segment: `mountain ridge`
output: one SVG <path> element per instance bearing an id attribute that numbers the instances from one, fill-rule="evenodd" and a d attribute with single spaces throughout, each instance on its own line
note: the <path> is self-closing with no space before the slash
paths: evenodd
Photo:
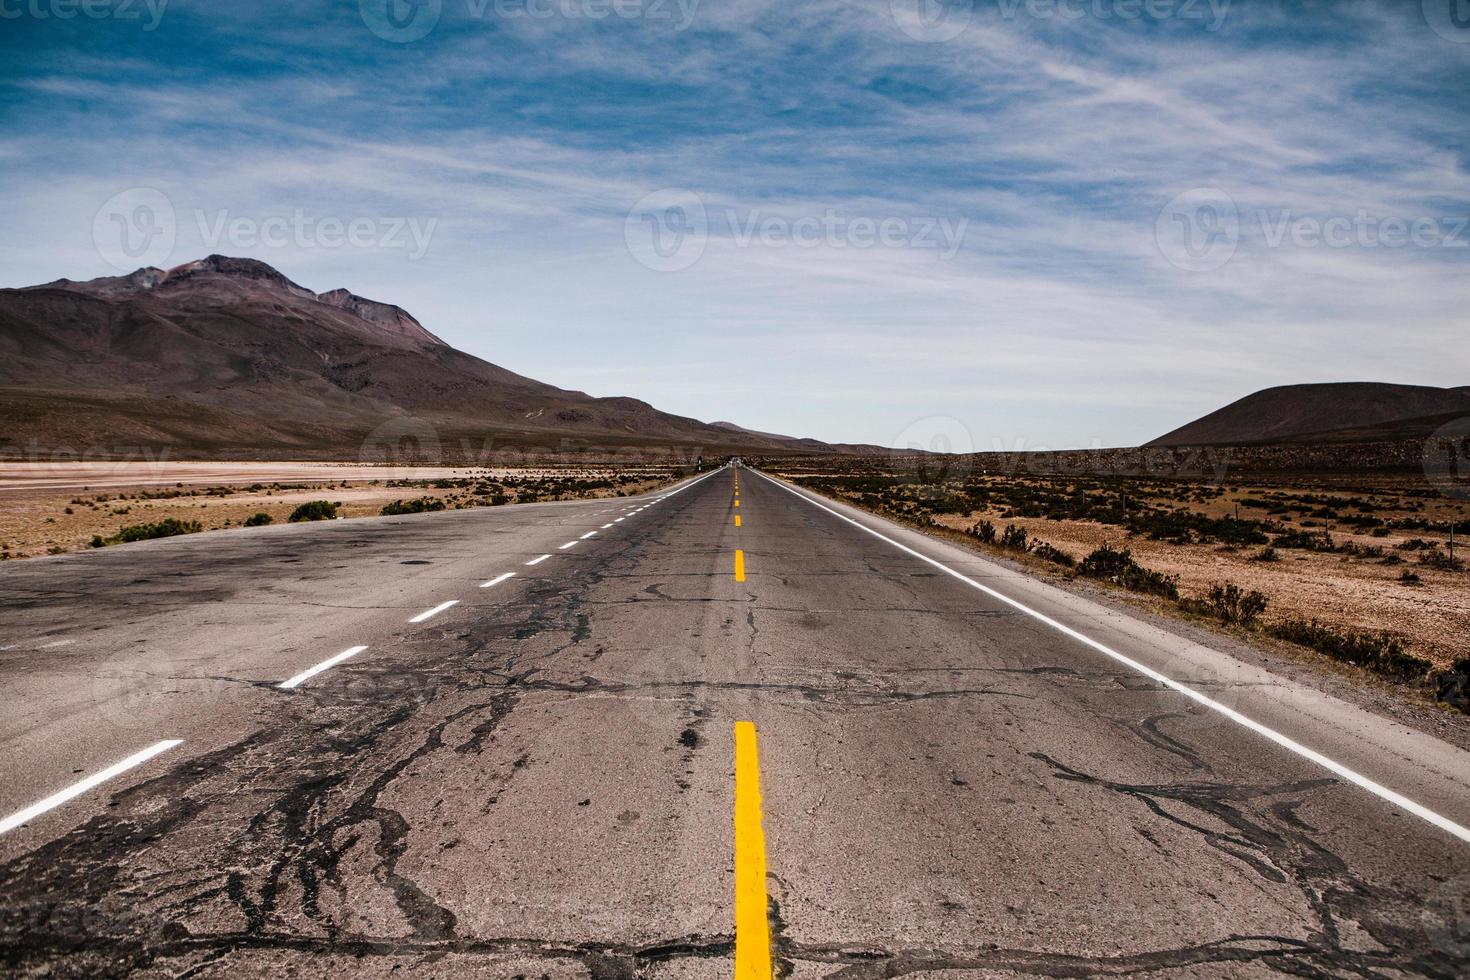
<path id="1" fill-rule="evenodd" d="M 1146 447 L 1385 441 L 1425 438 L 1448 421 L 1470 414 L 1470 385 L 1444 388 L 1376 382 L 1331 382 L 1277 386 L 1256 391 L 1145 443 Z"/>
<path id="2" fill-rule="evenodd" d="M 474 443 L 524 451 L 573 451 L 586 448 L 685 449 L 695 454 L 760 450 L 843 450 L 821 442 L 760 434 L 659 411 L 646 402 L 627 396 L 600 398 L 536 381 L 449 346 L 400 307 L 336 289 L 316 294 L 260 260 L 213 255 L 169 269 L 143 268 L 125 275 L 78 282 L 66 279 L 0 292 L 0 408 L 11 421 L 5 436 L 32 445 L 157 445 L 193 454 L 238 456 L 359 454 L 381 429 L 431 431 L 438 446 Z"/>

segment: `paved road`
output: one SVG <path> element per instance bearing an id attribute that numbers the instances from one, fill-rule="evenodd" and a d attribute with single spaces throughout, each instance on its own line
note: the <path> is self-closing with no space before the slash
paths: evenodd
<path id="1" fill-rule="evenodd" d="M 646 498 L 478 510 L 200 535 L 0 567 L 0 815 L 19 812 L 146 749 L 159 752 L 0 834 L 0 971 L 51 976 L 698 977 L 785 975 L 802 978 L 1067 976 L 1222 977 L 1452 977 L 1470 972 L 1470 772 L 1466 753 L 954 549 L 742 469 L 723 469 Z M 279 685 L 349 650 L 353 655 L 287 689 Z"/>

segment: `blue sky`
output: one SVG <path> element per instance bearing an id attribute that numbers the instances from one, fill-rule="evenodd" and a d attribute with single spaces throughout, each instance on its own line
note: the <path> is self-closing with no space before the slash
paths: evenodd
<path id="1" fill-rule="evenodd" d="M 1470 22 L 1450 18 L 1452 0 L 1379 4 L 1181 0 L 819 0 L 799 4 L 740 0 L 398 0 L 380 0 L 232 4 L 144 0 L 50 0 L 0 0 L 0 286 L 111 274 L 133 258 L 115 239 L 143 201 L 170 234 L 130 240 L 149 264 L 175 264 L 215 251 L 261 258 L 314 290 L 342 287 L 403 306 L 454 346 L 538 379 L 600 395 L 632 395 L 679 414 L 834 440 L 901 444 L 943 433 L 956 448 L 1001 449 L 1136 444 L 1261 386 L 1308 381 L 1368 380 L 1470 385 L 1470 106 Z"/>

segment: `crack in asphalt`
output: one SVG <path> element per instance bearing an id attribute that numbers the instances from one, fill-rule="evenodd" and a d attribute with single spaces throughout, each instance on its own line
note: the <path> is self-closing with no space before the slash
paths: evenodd
<path id="1" fill-rule="evenodd" d="M 823 946 L 796 946 L 792 951 L 796 959 L 813 962 L 843 964 L 842 968 L 827 975 L 827 980 L 877 980 L 945 970 L 977 970 L 1000 971 L 1060 978 L 1081 978 L 1124 975 L 1210 964 L 1261 962 L 1274 966 L 1271 960 L 1303 951 L 1303 944 L 1281 937 L 1231 937 L 1220 941 L 1181 948 L 1115 956 L 1087 956 L 995 947 L 984 951 L 952 952 L 919 949 L 889 950 Z M 1267 944 L 1263 948 L 1245 945 L 1252 942 Z"/>
<path id="2" fill-rule="evenodd" d="M 1435 923 L 1427 918 L 1423 897 L 1403 890 L 1373 886 L 1351 872 L 1346 862 L 1317 840 L 1314 831 L 1296 812 L 1313 792 L 1340 785 L 1339 780 L 1328 777 L 1262 784 L 1196 781 L 1173 784 L 1133 784 L 1113 781 L 1082 772 L 1038 751 L 1029 755 L 1051 769 L 1056 779 L 1092 786 L 1135 800 L 1157 817 L 1194 835 L 1269 883 L 1294 886 L 1314 913 L 1308 941 L 1276 936 L 1250 938 L 1281 944 L 1268 965 L 1290 975 L 1384 977 L 1406 974 L 1445 979 L 1464 975 L 1470 961 L 1445 950 L 1444 939 L 1456 929 L 1456 922 Z M 1174 738 L 1163 744 L 1138 732 L 1149 745 L 1204 765 L 1200 753 Z M 1377 949 L 1348 948 L 1343 934 L 1362 932 L 1371 937 Z M 1194 961 L 1148 961 L 1113 972 L 1186 965 Z M 1215 946 L 1208 944 L 1184 951 L 1192 954 Z M 1250 958 L 1237 950 L 1229 954 L 1231 959 Z M 1086 973 L 1053 973 L 1057 976 L 1082 976 Z M 1206 823 L 1215 823 L 1229 829 L 1214 829 Z"/>
<path id="3" fill-rule="evenodd" d="M 557 580 L 529 580 L 524 598 L 480 610 L 470 626 L 409 641 L 413 671 L 344 667 L 334 683 L 280 699 L 287 715 L 233 744 L 199 755 L 150 780 L 112 794 L 108 809 L 60 837 L 0 866 L 0 972 L 68 976 L 228 973 L 231 957 L 271 953 L 400 960 L 389 969 L 408 969 L 458 956 L 575 963 L 594 980 L 638 978 L 665 962 L 730 958 L 733 936 L 693 933 L 640 944 L 474 935 L 405 868 L 412 826 L 392 794 L 437 759 L 487 755 L 517 710 L 537 696 L 689 699 L 699 692 L 751 692 L 797 699 L 804 710 L 893 706 L 936 699 L 996 697 L 1000 712 L 1035 695 L 982 686 L 924 691 L 893 682 L 920 669 L 838 674 L 831 683 L 678 680 L 623 682 L 587 676 L 560 681 L 544 675 L 579 662 L 592 637 L 589 589 L 608 578 L 632 577 L 645 561 L 642 537 L 623 549 L 571 564 Z M 1319 842 L 1297 812 L 1306 797 L 1338 784 L 1327 778 L 1258 785 L 1203 781 L 1135 785 L 1090 774 L 1037 751 L 1031 754 L 1058 781 L 1118 796 L 1139 808 L 1140 818 L 1196 837 L 1264 882 L 1296 888 L 1312 908 L 1309 936 L 1233 935 L 1206 943 L 1115 955 L 1083 955 L 1022 948 L 913 948 L 880 943 L 804 944 L 793 937 L 782 913 L 798 900 L 790 883 L 772 873 L 768 904 L 778 975 L 830 968 L 827 977 L 856 980 L 969 970 L 1065 977 L 1115 976 L 1249 964 L 1297 977 L 1389 978 L 1412 974 L 1437 980 L 1470 974 L 1470 962 L 1444 944 L 1463 924 L 1426 917 L 1424 896 L 1368 885 Z M 1126 725 L 1144 744 L 1198 772 L 1208 771 L 1207 753 L 1161 727 L 1181 715 L 1162 713 Z M 1118 683 L 1116 674 L 1041 665 L 1027 668 L 931 668 L 1039 676 L 1101 689 Z M 691 703 L 674 744 L 684 771 L 694 767 L 711 709 Z M 508 750 L 488 777 L 493 804 L 531 762 L 530 753 Z M 671 600 L 659 581 L 625 602 Z M 752 656 L 758 633 L 752 604 L 743 623 Z M 375 922 L 354 919 L 355 904 L 375 910 Z"/>
<path id="4" fill-rule="evenodd" d="M 726 691 L 798 694 L 808 701 L 848 708 L 945 699 L 988 696 L 1035 700 L 1033 695 L 991 688 L 962 688 L 933 691 L 913 691 L 891 690 L 856 691 L 846 688 L 794 683 L 692 680 L 682 681 L 651 681 L 634 683 L 605 681 L 585 675 L 574 682 L 533 678 L 534 671 L 505 678 L 507 683 L 528 690 L 547 691 L 584 696 L 611 697 L 636 695 L 660 691 L 687 692 L 704 691 Z"/>
<path id="5" fill-rule="evenodd" d="M 614 564 L 636 569 L 642 559 L 635 547 L 570 566 L 558 580 L 532 581 L 523 599 L 484 610 L 469 628 L 413 638 L 413 670 L 376 670 L 361 664 L 340 671 L 333 683 L 282 699 L 290 718 L 113 794 L 108 809 L 72 831 L 0 866 L 0 966 L 18 973 L 42 969 L 54 975 L 126 975 L 168 964 L 175 975 L 191 976 L 242 952 L 271 949 L 437 957 L 453 952 L 578 959 L 594 977 L 635 976 L 648 962 L 683 957 L 728 956 L 730 937 L 683 937 L 646 945 L 558 942 L 553 939 L 485 939 L 462 935 L 457 917 L 399 866 L 409 847 L 410 821 L 387 798 L 411 771 L 440 752 L 480 755 L 534 685 L 525 680 L 592 638 L 585 597 Z M 380 888 L 405 935 L 379 935 L 352 920 L 352 906 Z M 682 737 L 685 769 L 693 764 L 707 710 L 694 705 Z M 530 759 L 525 752 L 495 779 L 500 794 Z M 160 848 L 188 870 L 158 864 Z M 547 650 L 519 641 L 554 638 Z M 451 739 L 448 731 L 466 725 L 468 731 Z"/>

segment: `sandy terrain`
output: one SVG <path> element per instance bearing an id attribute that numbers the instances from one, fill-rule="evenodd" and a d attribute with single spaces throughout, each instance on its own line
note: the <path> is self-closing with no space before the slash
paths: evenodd
<path id="1" fill-rule="evenodd" d="M 443 501 L 446 508 L 483 506 L 490 502 L 474 488 L 488 480 L 514 502 L 628 495 L 662 486 L 674 479 L 672 469 L 651 468 L 628 471 L 594 468 L 473 469 L 367 466 L 296 463 L 183 463 L 71 464 L 6 464 L 0 467 L 0 559 L 14 559 L 88 548 L 94 536 L 107 538 L 127 526 L 156 523 L 168 518 L 199 523 L 204 531 L 237 526 L 257 513 L 266 513 L 274 523 L 285 522 L 298 505 L 318 499 L 340 504 L 339 517 L 378 516 L 385 503 L 427 497 Z M 615 486 L 594 486 L 611 481 Z"/>
<path id="2" fill-rule="evenodd" d="M 189 462 L 136 460 L 121 462 L 30 462 L 0 463 L 0 492 L 46 490 L 91 490 L 180 485 L 223 485 L 263 483 L 320 483 L 459 478 L 488 474 L 498 476 L 528 473 L 537 475 L 565 471 L 548 468 L 457 468 L 453 467 L 296 462 Z"/>
<path id="3" fill-rule="evenodd" d="M 1003 519 L 996 513 L 978 513 L 969 519 L 942 515 L 935 522 L 960 531 L 988 516 L 998 527 L 1011 522 L 1079 559 L 1103 544 L 1131 549 L 1137 562 L 1151 569 L 1179 577 L 1181 595 L 1203 595 L 1211 585 L 1229 582 L 1264 593 L 1271 600 L 1264 620 L 1315 619 L 1338 627 L 1364 631 L 1388 631 L 1403 637 L 1415 653 L 1442 666 L 1470 652 L 1470 575 L 1425 568 L 1408 559 L 1403 565 L 1389 566 L 1336 554 L 1281 549 L 1279 562 L 1267 563 L 1250 560 L 1260 547 L 1228 551 L 1217 545 L 1176 545 L 1125 534 L 1120 528 L 1091 522 L 1019 518 Z M 1414 535 L 1394 535 L 1387 538 L 1334 534 L 1335 538 L 1391 548 Z M 1420 585 L 1405 585 L 1398 579 L 1406 568 L 1421 578 Z"/>

